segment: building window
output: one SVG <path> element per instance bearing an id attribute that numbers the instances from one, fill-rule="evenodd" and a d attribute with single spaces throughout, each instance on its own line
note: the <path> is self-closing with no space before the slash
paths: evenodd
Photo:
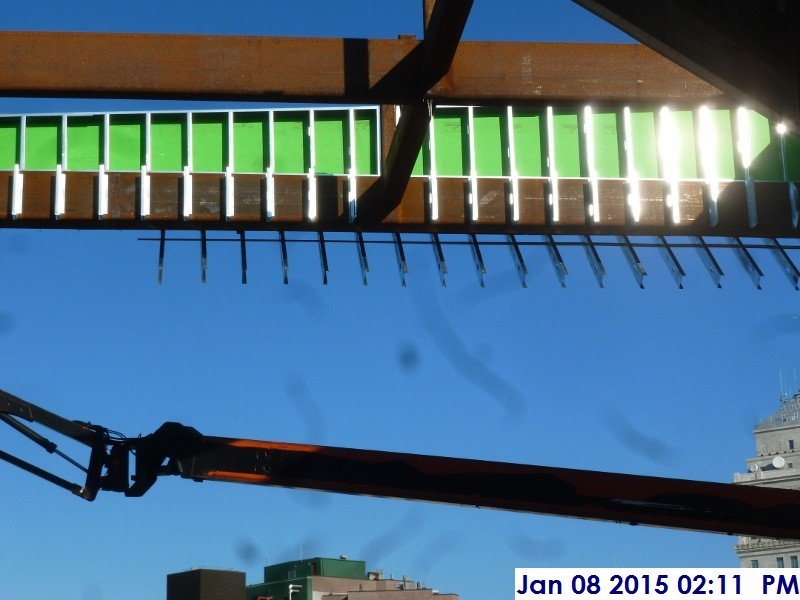
<path id="1" fill-rule="evenodd" d="M 759 561 L 757 560 L 751 560 L 751 568 L 758 568 L 759 566 Z"/>
<path id="2" fill-rule="evenodd" d="M 777 560 L 777 567 L 780 568 L 784 568 L 785 566 L 783 557 L 778 557 Z"/>
<path id="3" fill-rule="evenodd" d="M 788 441 L 788 446 L 790 451 L 792 451 L 795 449 L 794 446 L 794 441 L 795 440 L 791 439 L 789 440 Z"/>
<path id="4" fill-rule="evenodd" d="M 792 568 L 798 568 L 798 558 L 796 555 L 790 557 L 790 564 Z"/>

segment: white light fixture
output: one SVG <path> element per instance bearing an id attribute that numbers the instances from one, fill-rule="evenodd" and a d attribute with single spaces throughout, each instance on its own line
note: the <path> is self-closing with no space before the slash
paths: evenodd
<path id="1" fill-rule="evenodd" d="M 626 106 L 623 110 L 623 124 L 625 140 L 626 172 L 627 176 L 628 192 L 627 199 L 634 221 L 639 222 L 641 214 L 641 198 L 640 191 L 639 176 L 635 168 L 634 159 L 634 147 L 632 121 L 630 108 Z"/>

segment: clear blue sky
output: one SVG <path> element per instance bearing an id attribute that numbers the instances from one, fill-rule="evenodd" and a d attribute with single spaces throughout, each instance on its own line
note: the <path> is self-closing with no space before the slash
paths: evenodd
<path id="1" fill-rule="evenodd" d="M 438 284 L 431 248 L 408 248 L 409 287 L 400 288 L 391 247 L 370 247 L 370 285 L 362 288 L 354 248 L 330 245 L 330 286 L 322 287 L 316 248 L 290 246 L 291 286 L 282 286 L 278 248 L 264 243 L 250 247 L 250 284 L 240 285 L 236 244 L 210 244 L 208 285 L 200 285 L 198 245 L 169 244 L 164 285 L 156 285 L 157 244 L 136 241 L 136 233 L 0 230 L 0 387 L 71 418 L 93 421 L 132 435 L 152 432 L 162 421 L 177 420 L 212 435 L 306 442 L 722 481 L 729 481 L 753 450 L 752 425 L 777 406 L 778 370 L 793 371 L 800 328 L 798 299 L 769 255 L 756 255 L 766 275 L 763 292 L 755 290 L 730 251 L 717 252 L 726 275 L 722 291 L 714 288 L 693 251 L 677 251 L 688 274 L 685 291 L 677 291 L 657 252 L 641 251 L 649 273 L 646 290 L 638 290 L 618 249 L 600 249 L 608 270 L 606 290 L 598 289 L 581 249 L 565 249 L 570 287 L 561 290 L 543 248 L 524 250 L 532 276 L 528 290 L 520 290 L 507 250 L 486 248 L 487 289 L 478 288 L 467 248 L 445 248 L 451 275 L 446 290 Z M 240 569 L 257 583 L 263 563 L 314 555 L 359 557 L 387 574 L 405 575 L 468 600 L 496 600 L 509 594 L 514 566 L 736 567 L 730 537 L 398 501 L 166 479 L 141 500 L 105 493 L 90 505 L 5 464 L 0 464 L 0 599 L 158 600 L 165 597 L 165 574 L 201 565 Z M 393 37 L 400 33 L 420 33 L 419 0 L 323 2 L 193 2 L 79 3 L 31 0 L 5 12 L 3 28 Z M 464 37 L 470 39 L 628 41 L 626 37 L 565 0 L 477 0 Z M 0 112 L 133 109 L 157 103 L 0 99 Z M 0 448 L 55 466 L 9 431 L 0 434 Z M 522 409 L 507 410 L 507 398 L 521 398 Z"/>

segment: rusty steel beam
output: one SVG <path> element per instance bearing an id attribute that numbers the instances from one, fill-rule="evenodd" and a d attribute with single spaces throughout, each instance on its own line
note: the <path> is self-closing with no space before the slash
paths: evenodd
<path id="1" fill-rule="evenodd" d="M 0 171 L 0 228 L 35 228 L 160 230 L 167 229 L 247 231 L 283 230 L 503 234 L 669 236 L 700 236 L 800 238 L 800 232 L 793 224 L 787 182 L 754 182 L 758 205 L 758 222 L 751 227 L 748 218 L 746 185 L 741 181 L 722 184 L 717 204 L 719 218 L 715 225 L 709 217 L 709 201 L 700 181 L 679 182 L 681 223 L 674 224 L 665 200 L 665 182 L 641 181 L 642 212 L 639 222 L 633 222 L 627 209 L 623 180 L 600 180 L 602 219 L 597 223 L 587 212 L 587 183 L 586 179 L 559 179 L 560 219 L 556 223 L 547 217 L 547 181 L 544 177 L 519 179 L 519 219 L 514 219 L 508 202 L 508 178 L 478 178 L 476 191 L 484 201 L 477 221 L 468 212 L 469 176 L 438 178 L 439 219 L 433 220 L 426 208 L 427 177 L 412 177 L 399 205 L 385 217 L 369 209 L 376 200 L 377 176 L 356 176 L 358 219 L 351 223 L 348 212 L 348 176 L 324 175 L 316 176 L 318 215 L 313 221 L 307 218 L 307 177 L 303 175 L 274 175 L 275 199 L 274 214 L 267 218 L 264 175 L 234 173 L 233 216 L 228 217 L 225 205 L 225 174 L 192 173 L 193 214 L 183 217 L 182 173 L 150 173 L 150 213 L 141 216 L 139 172 L 108 172 L 108 209 L 102 218 L 98 216 L 98 173 L 68 171 L 65 175 L 64 213 L 55 217 L 54 172 L 25 171 L 20 213 L 13 216 L 11 209 L 13 171 Z"/>
<path id="2" fill-rule="evenodd" d="M 795 36 L 800 23 L 800 7 L 795 3 L 760 2 L 752 0 L 653 0 L 646 2 L 639 0 L 573 0 L 668 58 L 724 91 L 733 98 L 765 113 L 775 120 L 785 119 L 800 126 L 800 63 Z"/>
<path id="3" fill-rule="evenodd" d="M 425 93 L 449 71 L 473 2 L 472 0 L 438 0 L 431 6 L 430 2 L 423 0 L 423 18 L 425 25 L 425 34 L 423 43 L 424 53 L 419 81 L 415 83 L 419 96 L 416 102 L 402 105 L 400 118 L 392 137 L 392 141 L 385 159 L 383 175 L 379 184 L 382 188 L 379 201 L 372 202 L 372 207 L 383 218 L 400 204 L 432 117 L 431 109 L 422 99 Z"/>
<path id="4" fill-rule="evenodd" d="M 412 39 L 388 40 L 152 34 L 129 34 L 9 31 L 0 33 L 0 91 L 3 95 L 213 99 L 401 104 L 418 101 L 418 91 L 408 84 L 419 76 L 424 59 L 423 43 Z M 439 102 L 478 104 L 548 101 L 684 101 L 691 104 L 709 98 L 722 98 L 722 92 L 648 48 L 635 45 L 578 44 L 515 42 L 462 42 L 457 50 L 448 76 L 431 88 L 424 97 Z"/>

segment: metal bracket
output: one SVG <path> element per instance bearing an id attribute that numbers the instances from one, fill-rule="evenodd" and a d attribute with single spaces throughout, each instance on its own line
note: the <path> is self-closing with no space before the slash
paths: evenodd
<path id="1" fill-rule="evenodd" d="M 756 197 L 755 184 L 748 167 L 745 171 L 745 186 L 747 201 L 748 223 L 751 228 L 755 227 L 758 223 Z"/>
<path id="2" fill-rule="evenodd" d="M 562 288 L 566 288 L 566 276 L 568 275 L 568 271 L 559 251 L 556 243 L 552 235 L 542 235 L 543 239 L 546 243 L 547 250 L 552 264 L 555 270 L 558 279 Z"/>
<path id="3" fill-rule="evenodd" d="M 600 288 L 604 288 L 603 280 L 606 273 L 605 268 L 600 258 L 596 248 L 590 236 L 583 236 L 584 242 L 584 248 L 591 267 Z"/>
<path id="4" fill-rule="evenodd" d="M 289 270 L 288 255 L 285 233 L 282 229 L 278 231 L 280 243 L 281 260 L 283 273 L 283 282 L 286 286 L 288 283 L 288 274 Z"/>
<path id="5" fill-rule="evenodd" d="M 240 240 L 240 254 L 241 260 L 242 280 L 242 284 L 247 284 L 247 262 L 246 237 L 246 232 L 242 230 L 238 232 Z"/>
<path id="6" fill-rule="evenodd" d="M 640 289 L 644 289 L 643 280 L 647 273 L 644 267 L 628 237 L 629 236 L 617 236 L 617 240 L 621 245 L 623 252 L 628 263 Z"/>
<path id="7" fill-rule="evenodd" d="M 777 261 L 789 281 L 794 287 L 795 290 L 800 289 L 800 273 L 792 260 L 783 248 L 778 240 L 774 238 L 764 238 L 764 243 L 770 247 L 770 251 Z"/>
<path id="8" fill-rule="evenodd" d="M 468 234 L 472 253 L 480 286 L 485 288 L 485 278 L 486 270 L 481 251 L 475 234 Z"/>
<path id="9" fill-rule="evenodd" d="M 55 181 L 55 197 L 54 208 L 55 218 L 59 218 L 65 211 L 65 198 L 66 178 L 66 174 L 65 174 L 61 164 L 56 164 Z"/>
<path id="10" fill-rule="evenodd" d="M 98 217 L 101 219 L 108 215 L 109 198 L 108 187 L 108 176 L 105 164 L 100 164 L 98 170 Z"/>
<path id="11" fill-rule="evenodd" d="M 14 166 L 12 182 L 12 208 L 11 206 L 12 217 L 17 218 L 22 213 L 23 205 L 23 192 L 24 176 L 20 169 L 20 164 L 15 164 Z"/>
<path id="12" fill-rule="evenodd" d="M 790 282 L 796 290 L 800 289 L 800 272 L 777 239 L 773 238 L 763 238 L 764 243 L 768 245 L 773 256 L 779 264 Z"/>
<path id="13" fill-rule="evenodd" d="M 393 233 L 394 244 L 401 281 L 401 286 L 406 287 L 406 276 L 408 273 L 407 263 L 400 233 Z"/>
<path id="14" fill-rule="evenodd" d="M 763 273 L 760 269 L 750 253 L 738 237 L 732 237 L 728 238 L 728 241 L 735 246 L 734 251 L 742 266 L 745 270 L 753 283 L 757 289 L 761 289 L 760 281 L 763 276 Z"/>
<path id="15" fill-rule="evenodd" d="M 329 270 L 328 263 L 327 254 L 324 236 L 324 234 L 321 230 L 318 234 L 318 244 L 319 248 L 320 258 L 322 273 L 322 277 L 323 285 L 328 285 L 328 274 Z"/>
<path id="16" fill-rule="evenodd" d="M 188 165 L 183 167 L 183 192 L 182 196 L 183 202 L 183 218 L 186 219 L 191 217 L 193 209 L 192 173 L 190 168 Z"/>
<path id="17" fill-rule="evenodd" d="M 151 196 L 150 192 L 151 188 L 150 183 L 150 176 L 147 165 L 143 165 L 141 168 L 140 177 L 140 218 L 148 217 L 150 213 L 150 204 Z"/>
<path id="18" fill-rule="evenodd" d="M 676 257 L 664 236 L 654 237 L 654 242 L 659 243 L 659 252 L 679 289 L 684 289 L 682 282 L 685 276 L 685 272 Z"/>
<path id="19" fill-rule="evenodd" d="M 157 280 L 158 284 L 162 284 L 163 280 L 164 264 L 165 249 L 166 239 L 166 232 L 162 229 L 160 232 L 159 253 L 158 262 Z"/>
<path id="20" fill-rule="evenodd" d="M 792 218 L 793 227 L 797 228 L 800 220 L 800 209 L 797 207 L 800 202 L 798 196 L 798 188 L 794 182 L 788 182 L 788 193 Z"/>
<path id="21" fill-rule="evenodd" d="M 207 245 L 206 230 L 200 230 L 201 240 L 201 281 L 204 285 L 207 280 Z"/>
<path id="22" fill-rule="evenodd" d="M 360 269 L 362 280 L 362 284 L 366 286 L 368 283 L 367 275 L 369 272 L 369 268 L 365 244 L 362 232 L 356 232 L 356 247 L 358 252 Z"/>
<path id="23" fill-rule="evenodd" d="M 266 184 L 266 208 L 265 206 L 266 217 L 268 220 L 274 217 L 275 213 L 275 184 L 273 168 L 272 167 L 268 167 L 265 174 Z"/>
<path id="24" fill-rule="evenodd" d="M 520 279 L 521 285 L 523 288 L 527 288 L 527 284 L 526 279 L 528 272 L 523 256 L 514 235 L 507 235 L 508 247 L 509 247 L 516 271 Z"/>
<path id="25" fill-rule="evenodd" d="M 431 236 L 433 249 L 437 263 L 437 266 L 442 286 L 446 286 L 447 267 L 441 244 L 437 233 L 433 233 Z"/>
<path id="26" fill-rule="evenodd" d="M 698 254 L 707 271 L 711 277 L 717 288 L 721 288 L 721 278 L 724 274 L 710 249 L 702 237 L 689 238 L 697 245 L 695 247 Z"/>
<path id="27" fill-rule="evenodd" d="M 235 186 L 232 167 L 230 164 L 226 167 L 225 174 L 225 213 L 226 219 L 230 219 L 235 216 L 234 187 Z"/>
<path id="28" fill-rule="evenodd" d="M 315 169 L 311 167 L 308 172 L 307 176 L 308 194 L 308 217 L 309 221 L 316 221 L 318 212 L 317 207 L 317 185 L 315 173 Z"/>

